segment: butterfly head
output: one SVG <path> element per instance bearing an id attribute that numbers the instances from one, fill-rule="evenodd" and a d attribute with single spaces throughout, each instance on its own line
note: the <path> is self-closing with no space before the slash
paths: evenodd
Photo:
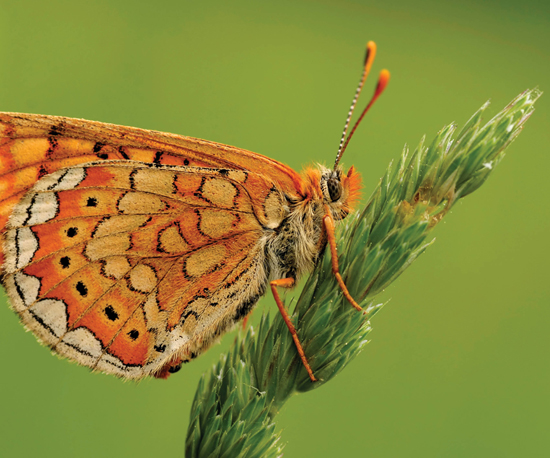
<path id="1" fill-rule="evenodd" d="M 360 175 L 353 166 L 349 170 L 346 175 L 340 166 L 334 169 L 330 169 L 320 166 L 319 186 L 321 191 L 323 201 L 330 209 L 335 219 L 339 220 L 344 218 L 354 209 L 355 205 L 360 198 L 361 180 Z"/>

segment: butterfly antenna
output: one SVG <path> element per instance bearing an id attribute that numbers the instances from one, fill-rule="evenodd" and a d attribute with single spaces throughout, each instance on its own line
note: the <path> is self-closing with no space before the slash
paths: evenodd
<path id="1" fill-rule="evenodd" d="M 380 73 L 377 86 L 371 99 L 350 132 L 346 139 L 347 130 L 355 107 L 365 81 L 370 71 L 376 52 L 376 44 L 371 40 L 367 45 L 367 49 L 366 53 L 363 73 L 350 108 L 340 143 L 339 148 L 335 162 L 334 168 L 336 168 L 352 137 L 355 131 L 367 112 L 382 93 L 388 84 L 390 77 L 389 71 L 384 69 Z"/>
<path id="2" fill-rule="evenodd" d="M 364 62 L 363 71 L 348 113 L 340 142 L 335 164 L 335 169 L 343 152 L 343 148 L 348 128 L 356 105 L 364 84 L 369 73 L 376 54 L 376 44 L 372 41 L 368 41 Z"/>

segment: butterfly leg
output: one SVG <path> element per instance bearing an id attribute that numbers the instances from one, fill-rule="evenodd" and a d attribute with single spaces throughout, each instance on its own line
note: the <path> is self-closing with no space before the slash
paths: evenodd
<path id="1" fill-rule="evenodd" d="M 357 303 L 352 297 L 347 288 L 343 280 L 339 271 L 338 257 L 336 241 L 334 221 L 331 215 L 328 213 L 324 216 L 323 221 L 331 253 L 332 270 L 341 289 L 344 295 L 351 305 L 359 311 L 363 311 Z"/>
<path id="2" fill-rule="evenodd" d="M 252 314 L 252 309 L 244 318 L 242 322 L 242 330 L 244 331 L 246 329 L 248 321 Z"/>
<path id="3" fill-rule="evenodd" d="M 296 330 L 280 297 L 276 288 L 279 287 L 291 288 L 295 283 L 295 278 L 285 278 L 271 281 L 270 284 L 273 295 L 281 314 L 291 334 L 297 349 L 299 355 L 305 368 L 307 371 L 312 382 L 317 381 L 309 364 L 306 356 L 297 334 Z"/>

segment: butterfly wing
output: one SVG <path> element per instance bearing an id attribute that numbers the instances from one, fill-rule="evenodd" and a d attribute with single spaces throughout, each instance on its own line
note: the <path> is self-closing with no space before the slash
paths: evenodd
<path id="1" fill-rule="evenodd" d="M 237 170 L 161 165 L 130 161 L 106 161 L 62 168 L 38 181 L 15 206 L 4 234 L 5 263 L 3 281 L 13 306 L 27 327 L 56 352 L 91 368 L 129 378 L 158 374 L 174 360 L 190 360 L 237 319 L 248 311 L 265 290 L 266 274 L 264 270 L 262 237 L 267 227 L 281 219 L 282 195 L 273 182 L 259 174 Z M 268 197 L 259 199 L 249 189 L 261 189 Z M 57 164 L 74 160 L 68 155 Z"/>
<path id="2" fill-rule="evenodd" d="M 15 205 L 30 188 L 42 177 L 59 169 L 89 162 L 109 159 L 134 160 L 150 164 L 188 166 L 247 171 L 251 171 L 269 178 L 283 191 L 290 195 L 303 194 L 303 181 L 298 174 L 288 166 L 262 155 L 230 146 L 183 136 L 72 118 L 16 113 L 0 113 L 0 232 L 2 231 Z M 269 190 L 257 188 L 253 191 L 258 198 L 265 198 Z"/>

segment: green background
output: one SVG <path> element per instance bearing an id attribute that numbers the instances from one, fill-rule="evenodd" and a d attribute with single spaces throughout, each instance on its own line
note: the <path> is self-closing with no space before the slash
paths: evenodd
<path id="1" fill-rule="evenodd" d="M 524 89 L 536 86 L 550 92 L 550 7 L 547 1 L 280 1 L 275 2 L 217 1 L 4 1 L 0 2 L 0 109 L 83 118 L 183 134 L 230 144 L 265 154 L 299 169 L 316 161 L 331 164 L 361 67 L 365 42 L 373 38 L 379 44 L 374 73 L 385 67 L 393 73 L 388 89 L 368 116 L 344 156 L 344 164 L 355 164 L 362 173 L 367 198 L 391 159 L 398 157 L 405 142 L 415 146 L 424 132 L 429 138 L 451 120 L 462 124 L 488 98 L 493 99 L 492 115 Z M 339 377 L 319 390 L 291 398 L 276 420 L 286 445 L 284 457 L 550 457 L 550 370 L 549 363 L 550 325 L 548 172 L 550 165 L 550 96 L 548 92 L 495 173 L 481 189 L 461 202 L 435 231 L 438 240 L 384 295 L 393 299 L 373 321 L 372 341 Z M 211 367 L 236 336 L 234 332 L 168 381 L 123 382 L 53 357 L 22 328 L 6 304 L 0 308 L 0 456 L 117 457 L 182 456 L 190 407 L 199 376 Z M 260 304 L 253 320 L 257 321 L 263 308 L 277 311 L 268 296 Z M 366 100 L 376 81 L 367 82 Z"/>

